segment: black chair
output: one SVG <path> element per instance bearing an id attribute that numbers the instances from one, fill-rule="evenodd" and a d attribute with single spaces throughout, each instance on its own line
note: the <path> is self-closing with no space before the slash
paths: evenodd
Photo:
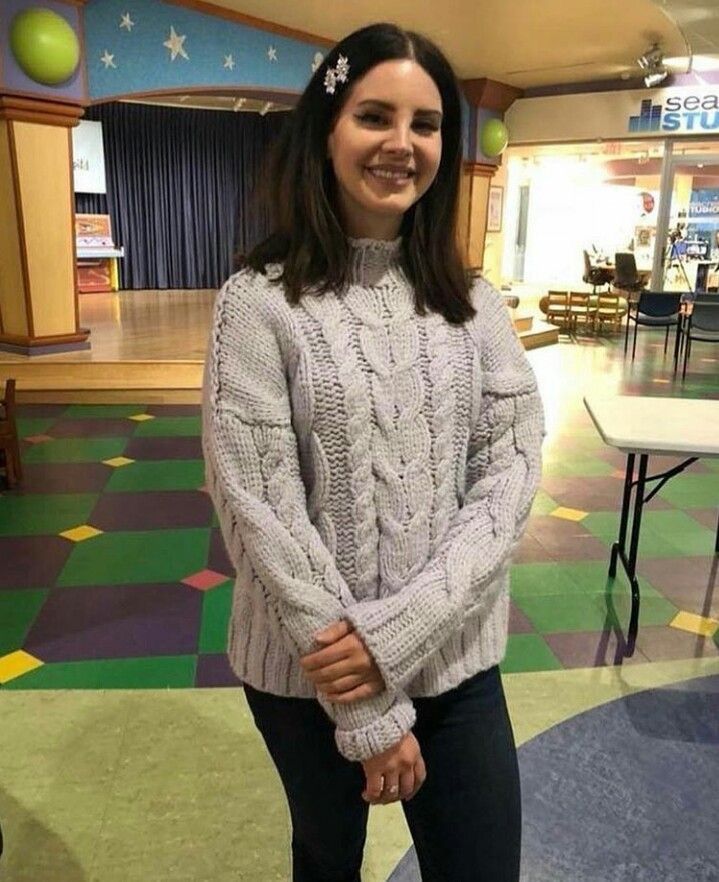
<path id="1" fill-rule="evenodd" d="M 617 252 L 615 255 L 615 272 L 613 280 L 613 288 L 630 293 L 634 293 L 642 291 L 644 287 L 637 271 L 636 263 L 634 254 L 630 252 Z"/>
<path id="2" fill-rule="evenodd" d="M 635 303 L 630 302 L 627 317 L 624 352 L 627 353 L 630 321 L 635 323 L 632 356 L 633 360 L 635 356 L 638 326 L 641 325 L 649 327 L 662 327 L 666 328 L 664 351 L 665 355 L 667 350 L 669 331 L 672 326 L 678 329 L 681 293 L 643 291 Z M 675 356 L 677 351 L 675 346 Z"/>
<path id="3" fill-rule="evenodd" d="M 719 298 L 714 297 L 713 302 L 703 299 L 694 302 L 692 311 L 679 329 L 684 348 L 682 380 L 685 378 L 687 366 L 691 353 L 692 341 L 719 343 Z M 678 365 L 678 353 L 682 345 L 676 347 L 675 360 L 675 372 Z"/>
<path id="4" fill-rule="evenodd" d="M 588 251 L 583 250 L 585 272 L 582 278 L 585 283 L 591 285 L 595 294 L 597 288 L 605 285 L 610 286 L 612 282 L 614 275 L 613 271 L 606 267 L 593 266 Z"/>

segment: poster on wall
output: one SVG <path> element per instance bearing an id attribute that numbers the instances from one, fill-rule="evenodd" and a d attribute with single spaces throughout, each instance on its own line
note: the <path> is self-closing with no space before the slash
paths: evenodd
<path id="1" fill-rule="evenodd" d="M 85 193 L 106 194 L 106 184 L 102 122 L 82 120 L 72 131 L 73 155 L 74 189 L 75 193 Z"/>
<path id="2" fill-rule="evenodd" d="M 503 188 L 500 186 L 490 186 L 488 203 L 487 232 L 501 232 L 502 216 Z"/>

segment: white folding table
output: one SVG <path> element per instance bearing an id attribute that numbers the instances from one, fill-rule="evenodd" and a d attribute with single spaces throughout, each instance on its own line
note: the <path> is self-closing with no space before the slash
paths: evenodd
<path id="1" fill-rule="evenodd" d="M 643 508 L 670 478 L 681 472 L 700 458 L 719 457 L 719 400 L 706 400 L 656 397 L 589 395 L 584 398 L 585 405 L 603 441 L 626 454 L 627 460 L 618 540 L 612 545 L 609 575 L 615 577 L 618 557 L 630 582 L 632 603 L 626 655 L 633 655 L 637 636 L 640 596 L 636 567 Z M 668 456 L 685 456 L 689 457 L 670 470 L 653 476 L 646 475 L 650 454 Z M 633 508 L 629 554 L 626 548 L 629 515 Z M 645 498 L 646 483 L 659 482 Z M 719 521 L 714 551 L 719 554 Z M 635 479 L 635 459 L 639 455 L 638 475 Z"/>

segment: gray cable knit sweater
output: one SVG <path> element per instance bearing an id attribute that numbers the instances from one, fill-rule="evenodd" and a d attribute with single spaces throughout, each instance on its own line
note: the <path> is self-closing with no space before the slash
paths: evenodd
<path id="1" fill-rule="evenodd" d="M 203 445 L 208 486 L 237 575 L 228 649 L 235 674 L 254 687 L 281 696 L 316 697 L 334 722 L 337 747 L 347 759 L 358 761 L 385 751 L 411 729 L 415 721 L 412 697 L 438 695 L 503 659 L 507 638 L 509 561 L 522 531 L 539 481 L 543 415 L 535 379 L 500 295 L 485 281 L 476 281 L 472 294 L 478 316 L 461 326 L 450 325 L 438 314 L 417 315 L 410 286 L 398 263 L 400 242 L 351 238 L 351 285 L 342 293 L 303 297 L 299 307 L 289 306 L 279 283 L 280 265 L 267 266 L 267 276 L 245 269 L 231 277 L 217 296 L 203 388 Z M 299 664 L 299 657 L 318 648 L 313 635 L 340 618 L 350 621 L 377 663 L 387 687 L 379 696 L 335 706 L 321 698 Z"/>

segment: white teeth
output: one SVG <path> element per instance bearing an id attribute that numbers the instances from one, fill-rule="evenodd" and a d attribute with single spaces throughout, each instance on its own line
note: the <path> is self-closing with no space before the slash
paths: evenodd
<path id="1" fill-rule="evenodd" d="M 375 176 L 387 179 L 406 179 L 410 177 L 409 172 L 395 172 L 379 169 L 370 169 L 369 172 Z"/>

